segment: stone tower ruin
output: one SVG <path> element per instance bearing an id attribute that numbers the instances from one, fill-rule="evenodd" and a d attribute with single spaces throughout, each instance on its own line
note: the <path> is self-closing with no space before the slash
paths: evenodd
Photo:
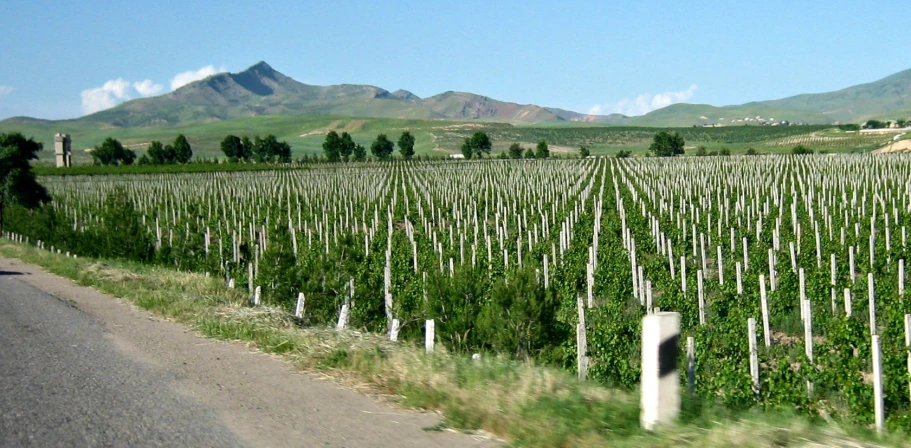
<path id="1" fill-rule="evenodd" d="M 69 134 L 63 134 L 59 133 L 55 134 L 54 145 L 54 149 L 56 160 L 56 167 L 67 167 L 71 166 L 71 139 Z"/>

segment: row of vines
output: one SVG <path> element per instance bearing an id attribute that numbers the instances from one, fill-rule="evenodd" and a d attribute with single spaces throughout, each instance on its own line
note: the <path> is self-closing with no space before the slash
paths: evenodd
<path id="1" fill-rule="evenodd" d="M 906 301 L 903 267 L 909 254 L 907 230 L 911 211 L 911 156 L 838 155 L 662 159 L 658 158 L 464 162 L 422 161 L 367 164 L 353 167 L 255 172 L 42 177 L 55 202 L 34 212 L 10 206 L 6 230 L 28 237 L 31 243 L 84 256 L 119 257 L 218 275 L 239 288 L 262 288 L 263 302 L 292 311 L 303 293 L 303 320 L 311 325 L 336 325 L 343 308 L 351 312 L 347 325 L 377 332 L 396 332 L 400 340 L 423 341 L 425 321 L 434 319 L 437 342 L 451 351 L 496 353 L 577 370 L 579 358 L 587 360 L 587 378 L 617 387 L 634 388 L 639 380 L 641 318 L 652 309 L 680 312 L 683 336 L 695 338 L 695 394 L 705 400 L 736 408 L 781 406 L 864 425 L 873 422 L 872 333 L 881 339 L 887 426 L 911 431 L 908 349 L 904 319 L 911 309 Z M 760 321 L 759 384 L 752 383 L 747 325 L 750 317 Z M 577 325 L 583 317 L 588 351 L 577 355 Z"/>

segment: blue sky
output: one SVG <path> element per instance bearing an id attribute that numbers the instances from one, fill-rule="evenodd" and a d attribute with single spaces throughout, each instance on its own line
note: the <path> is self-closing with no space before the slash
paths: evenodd
<path id="1" fill-rule="evenodd" d="M 550 2 L 516 1 L 479 2 L 395 1 L 189 1 L 185 2 L 4 0 L 4 33 L 0 43 L 0 119 L 20 115 L 54 119 L 77 117 L 131 98 L 165 93 L 184 82 L 217 71 L 239 71 L 261 60 L 296 80 L 311 84 L 359 83 L 379 86 L 392 91 L 403 87 L 424 98 L 448 90 L 475 92 L 502 100 L 558 107 L 584 112 L 640 114 L 669 103 L 684 102 L 725 105 L 833 90 L 872 81 L 911 67 L 903 32 L 907 16 L 906 2 L 882 1 L 874 4 L 843 1 L 634 1 Z"/>

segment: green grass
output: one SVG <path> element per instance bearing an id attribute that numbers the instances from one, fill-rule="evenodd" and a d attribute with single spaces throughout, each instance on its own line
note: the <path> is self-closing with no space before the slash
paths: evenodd
<path id="1" fill-rule="evenodd" d="M 226 289 L 221 281 L 203 275 L 120 261 L 69 258 L 4 240 L 0 244 L 0 254 L 38 265 L 52 272 L 192 327 L 204 336 L 229 341 L 243 341 L 265 352 L 281 354 L 303 370 L 317 370 L 351 385 L 369 384 L 374 390 L 396 395 L 403 406 L 441 411 L 444 417 L 442 426 L 483 430 L 504 437 L 514 446 L 544 447 L 657 446 L 693 446 L 703 448 L 738 446 L 872 446 L 872 442 L 893 446 L 905 444 L 902 434 L 893 434 L 878 440 L 868 428 L 840 427 L 781 410 L 762 412 L 757 410 L 733 411 L 685 398 L 680 422 L 652 434 L 639 429 L 638 393 L 611 389 L 579 380 L 564 371 L 501 358 L 488 358 L 478 361 L 440 351 L 432 355 L 423 354 L 422 348 L 406 343 L 391 343 L 385 336 L 350 330 L 339 331 L 329 328 L 302 327 L 283 309 L 267 306 L 251 308 L 245 292 Z"/>
<path id="2" fill-rule="evenodd" d="M 593 155 L 612 155 L 621 150 L 628 150 L 637 155 L 644 155 L 654 135 L 663 130 L 681 133 L 690 149 L 705 145 L 710 152 L 727 148 L 734 154 L 742 154 L 752 147 L 764 153 L 789 152 L 794 142 L 802 142 L 813 149 L 834 152 L 869 151 L 884 145 L 882 136 L 861 136 L 850 138 L 832 133 L 830 126 L 808 126 L 774 127 L 749 126 L 660 128 L 594 125 L 569 122 L 558 125 L 553 124 L 526 126 L 481 121 L 463 122 L 415 119 L 375 118 L 356 118 L 332 116 L 257 116 L 210 122 L 199 122 L 170 126 L 121 128 L 78 120 L 53 122 L 29 120 L 6 120 L 0 124 L 0 132 L 18 131 L 42 143 L 45 149 L 40 153 L 41 161 L 50 163 L 53 159 L 53 134 L 60 132 L 72 134 L 74 164 L 90 164 L 92 159 L 86 149 L 100 144 L 107 137 L 114 137 L 141 156 L 152 139 L 170 143 L 179 133 L 186 135 L 197 158 L 221 158 L 220 142 L 228 134 L 251 136 L 273 134 L 290 144 L 295 158 L 322 154 L 322 144 L 328 131 L 349 132 L 355 141 L 368 148 L 378 133 L 385 133 L 394 141 L 407 128 L 416 138 L 416 154 L 443 156 L 458 152 L 464 139 L 479 130 L 489 134 L 494 144 L 492 156 L 505 151 L 510 144 L 517 141 L 524 146 L 533 146 L 541 139 L 548 141 L 556 155 L 575 155 L 580 145 L 590 146 Z"/>

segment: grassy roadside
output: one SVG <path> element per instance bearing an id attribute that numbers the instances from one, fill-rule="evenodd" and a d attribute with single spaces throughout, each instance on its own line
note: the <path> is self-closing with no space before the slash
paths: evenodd
<path id="1" fill-rule="evenodd" d="M 870 441 L 889 446 L 901 446 L 906 442 L 900 434 L 878 439 L 864 428 L 841 428 L 832 423 L 816 422 L 783 411 L 767 412 L 752 411 L 733 413 L 697 403 L 685 403 L 685 411 L 680 423 L 653 434 L 639 430 L 638 395 L 578 381 L 566 372 L 492 357 L 479 362 L 445 353 L 425 355 L 421 346 L 390 342 L 380 335 L 315 327 L 301 328 L 284 310 L 267 307 L 248 308 L 245 291 L 227 290 L 220 280 L 193 273 L 184 273 L 164 268 L 117 261 L 69 258 L 4 240 L 0 242 L 0 255 L 19 259 L 142 307 L 156 314 L 190 326 L 209 338 L 244 341 L 263 351 L 282 354 L 302 369 L 319 371 L 351 385 L 361 385 L 396 397 L 405 406 L 442 411 L 449 427 L 482 429 L 507 439 L 517 446 L 565 447 L 612 446 L 699 446 L 703 448 L 729 446 L 873 446 Z"/>

